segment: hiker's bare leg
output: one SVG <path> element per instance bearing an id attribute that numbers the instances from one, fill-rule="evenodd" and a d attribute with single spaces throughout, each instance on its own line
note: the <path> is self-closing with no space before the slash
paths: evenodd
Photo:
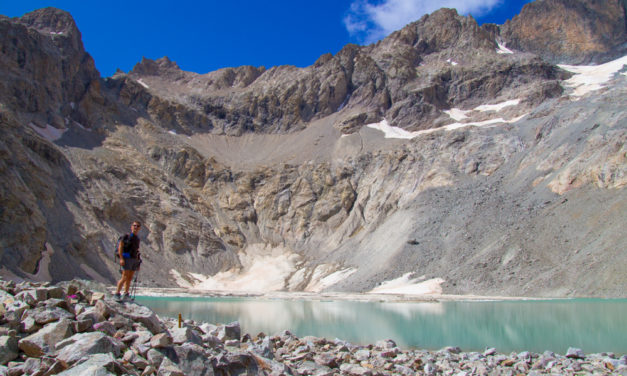
<path id="1" fill-rule="evenodd" d="M 117 284 L 117 289 L 116 294 L 119 294 L 122 288 L 124 283 L 125 283 L 125 277 L 124 272 L 126 271 L 123 271 L 122 277 L 120 279 Z"/>
<path id="2" fill-rule="evenodd" d="M 125 289 L 125 293 L 129 293 L 129 289 L 132 281 L 133 276 L 135 272 L 136 271 L 130 270 L 126 271 L 125 270 L 126 275 L 126 279 L 124 287 Z"/>

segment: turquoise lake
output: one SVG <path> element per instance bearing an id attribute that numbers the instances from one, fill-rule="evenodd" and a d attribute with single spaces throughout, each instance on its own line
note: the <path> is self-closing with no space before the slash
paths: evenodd
<path id="1" fill-rule="evenodd" d="M 588 353 L 613 352 L 618 355 L 627 354 L 627 299 L 606 300 L 600 299 L 503 301 L 452 301 L 432 303 L 295 300 L 244 298 L 138 297 L 136 301 L 153 309 L 159 316 L 177 318 L 180 312 L 183 318 L 217 324 L 239 321 L 243 333 L 255 335 L 261 332 L 272 335 L 288 330 L 299 337 L 310 335 L 332 340 L 337 338 L 357 344 L 368 344 L 384 339 L 392 339 L 402 348 L 440 349 L 446 346 L 458 346 L 465 351 L 480 351 L 493 346 L 500 352 L 523 351 L 541 352 L 550 350 L 563 355 L 569 347 L 577 347 Z"/>

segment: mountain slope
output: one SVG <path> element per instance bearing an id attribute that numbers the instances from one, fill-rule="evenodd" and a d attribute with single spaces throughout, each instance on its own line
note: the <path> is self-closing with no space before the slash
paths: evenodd
<path id="1" fill-rule="evenodd" d="M 626 153 L 625 76 L 620 52 L 625 41 L 624 2 L 608 0 L 606 4 L 623 12 L 608 12 L 589 1 L 537 0 L 506 25 L 483 25 L 443 8 L 369 46 L 348 45 L 335 55 L 323 55 L 312 67 L 232 67 L 203 75 L 182 71 L 168 58 L 141 61 L 132 71 L 101 80 L 69 14 L 51 7 L 15 19 L 0 18 L 0 113 L 2 274 L 22 278 L 90 278 L 111 282 L 119 276 L 111 255 L 115 240 L 135 218 L 142 221 L 143 280 L 153 285 L 248 291 L 369 291 L 387 281 L 403 278 L 418 289 L 430 286 L 445 293 L 546 296 L 625 296 Z M 531 26 L 538 11 L 558 18 L 571 12 L 585 22 L 586 39 L 595 41 L 593 49 L 566 49 L 583 38 L 578 25 L 564 22 L 568 32 L 556 35 Z M 592 69 L 553 64 L 589 62 L 608 63 Z"/>

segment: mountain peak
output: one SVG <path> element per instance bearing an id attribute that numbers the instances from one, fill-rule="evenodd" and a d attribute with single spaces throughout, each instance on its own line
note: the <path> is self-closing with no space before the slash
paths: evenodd
<path id="1" fill-rule="evenodd" d="M 174 70 L 180 71 L 180 68 L 177 63 L 171 60 L 166 56 L 165 56 L 158 59 L 154 60 L 144 57 L 143 56 L 141 61 L 135 65 L 131 72 L 132 73 L 143 75 L 158 75 L 163 72 Z"/>
<path id="2" fill-rule="evenodd" d="M 58 34 L 74 34 L 79 32 L 75 22 L 70 13 L 60 9 L 52 7 L 48 7 L 33 11 L 22 16 L 19 20 L 19 22 L 26 26 L 31 27 L 43 33 Z"/>
<path id="3" fill-rule="evenodd" d="M 588 0 L 537 0 L 525 5 L 520 14 L 504 24 L 501 30 L 501 35 L 507 43 L 508 47 L 518 50 L 535 53 L 550 62 L 576 64 L 592 62 L 604 62 L 624 55 L 627 49 L 627 24 L 625 14 L 625 3 L 621 0 L 608 0 L 604 1 Z"/>

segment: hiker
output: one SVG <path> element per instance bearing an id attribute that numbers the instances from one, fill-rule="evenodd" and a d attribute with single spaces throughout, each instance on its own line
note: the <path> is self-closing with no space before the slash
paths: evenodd
<path id="1" fill-rule="evenodd" d="M 134 274 L 139 269 L 141 262 L 140 251 L 139 253 L 140 240 L 138 234 L 142 224 L 138 221 L 134 221 L 131 226 L 131 230 L 130 234 L 125 234 L 120 240 L 118 244 L 118 253 L 120 261 L 120 265 L 122 270 L 122 276 L 117 285 L 117 290 L 115 296 L 117 299 L 121 299 L 120 291 L 124 286 L 124 298 L 130 298 L 129 290 Z"/>

